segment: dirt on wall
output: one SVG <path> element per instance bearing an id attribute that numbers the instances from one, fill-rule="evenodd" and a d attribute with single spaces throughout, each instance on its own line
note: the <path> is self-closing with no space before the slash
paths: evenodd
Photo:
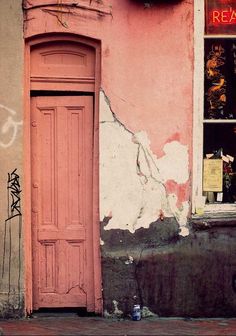
<path id="1" fill-rule="evenodd" d="M 115 230 L 106 231 L 102 230 L 102 264 L 104 309 L 107 314 L 114 315 L 126 316 L 131 313 L 133 304 L 138 303 L 150 312 L 160 316 L 217 317 L 221 316 L 230 317 L 236 317 L 236 266 L 235 247 L 236 227 L 220 227 L 204 230 L 192 229 L 189 236 L 182 237 L 178 235 L 178 224 L 172 219 L 164 219 L 151 224 L 147 230 L 142 228 L 132 234 L 127 231 Z"/>

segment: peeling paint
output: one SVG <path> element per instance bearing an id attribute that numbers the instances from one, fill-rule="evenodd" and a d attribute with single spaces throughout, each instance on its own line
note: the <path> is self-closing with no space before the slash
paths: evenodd
<path id="1" fill-rule="evenodd" d="M 112 318 L 113 317 L 112 314 L 111 314 L 105 309 L 103 313 L 103 316 L 106 318 Z"/>
<path id="2" fill-rule="evenodd" d="M 172 213 L 178 222 L 180 226 L 180 235 L 185 236 L 186 236 L 189 234 L 189 230 L 186 226 L 187 224 L 187 220 L 190 208 L 189 202 L 186 201 L 182 203 L 180 207 L 177 207 L 177 196 L 174 194 L 170 194 L 166 197 L 168 197 L 168 203 L 169 205 L 170 213 Z"/>
<path id="3" fill-rule="evenodd" d="M 186 228 L 189 209 L 188 201 L 182 202 L 177 208 L 177 196 L 173 194 L 168 195 L 166 191 L 165 182 L 172 180 L 180 184 L 185 183 L 188 179 L 188 164 L 189 160 L 187 147 L 175 141 L 166 144 L 163 149 L 165 154 L 162 158 L 157 158 L 150 148 L 150 142 L 147 135 L 144 131 L 133 133 L 120 122 L 111 108 L 110 101 L 101 89 L 100 98 L 100 211 L 100 217 L 102 221 L 104 217 L 111 217 L 108 223 L 104 228 L 105 230 L 116 229 L 126 229 L 133 233 L 140 228 L 148 228 L 150 224 L 158 219 L 161 212 L 164 217 L 175 217 L 180 225 L 180 235 L 188 235 L 188 229 Z"/>
<path id="4" fill-rule="evenodd" d="M 158 315 L 150 311 L 148 307 L 144 306 L 143 307 L 141 310 L 142 318 L 153 317 L 157 317 Z"/>
<path id="5" fill-rule="evenodd" d="M 114 310 L 113 315 L 118 316 L 116 317 L 121 317 L 123 314 L 124 316 L 123 311 L 121 311 L 118 307 L 118 302 L 115 300 L 112 301 L 114 306 Z"/>
<path id="6" fill-rule="evenodd" d="M 163 150 L 165 154 L 162 158 L 158 159 L 158 162 L 157 162 L 162 181 L 174 180 L 176 182 L 180 184 L 187 183 L 189 176 L 189 167 L 188 148 L 177 141 L 173 141 L 164 145 Z"/>
<path id="7" fill-rule="evenodd" d="M 134 258 L 131 256 L 129 256 L 127 260 L 125 262 L 126 265 L 133 264 Z"/>

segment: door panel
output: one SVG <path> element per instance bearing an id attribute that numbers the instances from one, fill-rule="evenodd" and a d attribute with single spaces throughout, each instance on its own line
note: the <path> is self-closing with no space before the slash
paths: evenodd
<path id="1" fill-rule="evenodd" d="M 32 187 L 33 266 L 33 292 L 34 310 L 43 307 L 86 307 L 91 312 L 94 308 L 93 250 L 92 227 L 92 164 L 93 142 L 93 98 L 89 96 L 51 96 L 49 97 L 33 97 L 31 109 Z"/>

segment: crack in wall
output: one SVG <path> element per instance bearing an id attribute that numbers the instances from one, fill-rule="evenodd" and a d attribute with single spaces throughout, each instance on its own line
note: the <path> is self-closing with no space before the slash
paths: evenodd
<path id="1" fill-rule="evenodd" d="M 104 123 L 111 122 L 113 123 L 116 122 L 121 126 L 129 133 L 133 135 L 135 134 L 129 130 L 117 117 L 111 106 L 111 103 L 108 97 L 105 93 L 103 89 L 100 89 L 100 94 L 104 97 L 102 97 L 105 101 L 109 109 L 109 112 L 112 114 L 113 120 L 101 120 L 100 123 Z"/>
<path id="2" fill-rule="evenodd" d="M 73 15 L 77 13 L 71 11 L 70 9 L 78 9 L 95 12 L 96 13 L 103 16 L 104 15 L 108 15 L 112 16 L 112 12 L 111 7 L 108 9 L 97 8 L 92 6 L 91 0 L 89 5 L 83 5 L 78 2 L 64 3 L 59 3 L 51 2 L 34 5 L 30 3 L 30 2 L 26 0 L 26 1 L 23 0 L 22 5 L 22 9 L 25 11 L 41 8 L 39 9 L 42 9 L 46 7 L 56 7 L 55 11 L 68 14 L 72 14 Z M 63 10 L 63 8 L 65 8 L 68 10 Z"/>
<path id="3" fill-rule="evenodd" d="M 189 202 L 182 202 L 181 207 L 177 207 L 177 196 L 174 194 L 168 194 L 166 189 L 165 182 L 167 178 L 162 173 L 165 169 L 165 164 L 169 164 L 171 157 L 170 153 L 177 148 L 182 154 L 181 158 L 186 157 L 187 151 L 185 147 L 175 141 L 166 145 L 166 156 L 159 159 L 152 152 L 150 148 L 150 141 L 144 131 L 134 133 L 123 124 L 116 115 L 111 106 L 111 102 L 103 90 L 101 90 L 100 95 L 100 146 L 101 198 L 100 208 L 101 210 L 101 219 L 108 216 L 108 213 L 112 213 L 111 219 L 104 228 L 105 230 L 114 229 L 127 229 L 133 232 L 141 227 L 146 228 L 160 217 L 160 213 L 164 214 L 164 217 L 175 217 L 180 226 L 180 234 L 185 236 L 189 233 L 187 227 L 187 219 L 189 208 Z M 170 172 L 171 177 L 185 181 L 186 175 L 178 175 L 173 168 Z"/>
<path id="4" fill-rule="evenodd" d="M 95 1 L 98 6 L 93 6 L 93 1 L 90 1 L 87 5 L 80 2 L 75 2 L 75 1 L 68 3 L 59 2 L 54 2 L 50 1 L 45 3 L 37 4 L 33 4 L 27 0 L 22 0 L 22 8 L 24 15 L 24 32 L 27 28 L 27 22 L 35 18 L 36 17 L 28 18 L 28 13 L 35 10 L 39 9 L 47 14 L 55 17 L 60 25 L 68 30 L 69 25 L 64 19 L 64 15 L 77 16 L 80 18 L 85 17 L 92 19 L 100 19 L 106 16 L 111 16 L 113 19 L 112 10 L 112 6 L 105 6 L 102 1 Z M 88 17 L 87 13 L 92 13 Z M 86 14 L 79 14 L 83 12 Z M 96 15 L 94 18 L 94 14 Z"/>

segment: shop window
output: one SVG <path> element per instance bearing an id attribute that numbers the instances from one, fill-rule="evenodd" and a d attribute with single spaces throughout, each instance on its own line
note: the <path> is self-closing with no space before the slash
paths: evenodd
<path id="1" fill-rule="evenodd" d="M 202 75 L 201 79 L 203 84 L 198 84 L 196 79 L 198 75 L 195 74 L 195 86 L 199 92 L 195 96 L 198 105 L 194 110 L 198 115 L 195 119 L 195 129 L 197 125 L 198 131 L 194 134 L 201 135 L 201 140 L 196 140 L 201 144 L 197 147 L 195 144 L 194 150 L 202 152 L 196 157 L 201 164 L 197 162 L 195 171 L 197 183 L 194 190 L 194 195 L 195 199 L 199 196 L 204 196 L 206 202 L 205 211 L 212 213 L 234 211 L 236 215 L 236 0 L 205 0 L 205 7 L 198 7 L 200 4 L 195 5 L 196 32 L 195 35 L 195 49 L 196 54 L 195 67 L 196 72 L 201 71 Z M 200 24 L 204 25 L 203 37 L 196 36 L 201 30 Z M 201 11 L 203 20 L 199 20 L 198 17 Z"/>
<path id="2" fill-rule="evenodd" d="M 236 203 L 236 164 L 235 160 L 236 156 L 236 96 L 235 92 L 236 88 L 236 39 L 218 38 L 209 38 L 205 39 L 204 82 L 204 115 L 203 138 L 203 167 L 203 191 L 206 197 L 207 203 Z M 213 160 L 207 163 L 206 160 Z"/>

